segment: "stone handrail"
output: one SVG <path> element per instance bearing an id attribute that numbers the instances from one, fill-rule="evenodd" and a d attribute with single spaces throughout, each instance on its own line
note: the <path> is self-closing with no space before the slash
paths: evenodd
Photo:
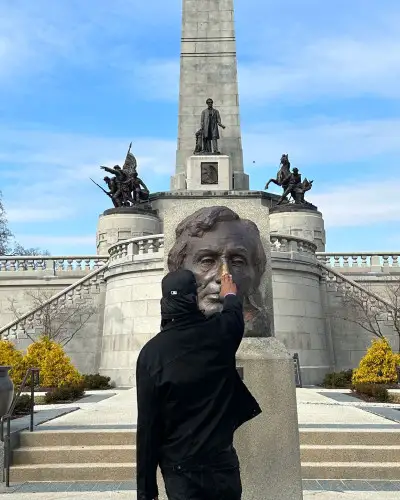
<path id="1" fill-rule="evenodd" d="M 156 234 L 158 235 L 141 236 L 122 241 L 109 247 L 110 260 L 110 264 L 112 264 L 122 260 L 141 258 L 145 255 L 149 255 L 158 254 L 162 252 L 164 248 L 164 234 Z"/>
<path id="2" fill-rule="evenodd" d="M 98 269 L 108 261 L 109 257 L 100 255 L 68 256 L 0 256 L 0 277 L 12 272 L 26 273 L 30 271 L 37 272 L 41 272 L 55 276 L 61 272 L 65 273 L 88 272 Z"/>
<path id="3" fill-rule="evenodd" d="M 81 299 L 86 296 L 90 296 L 91 293 L 98 293 L 100 289 L 100 285 L 104 282 L 104 276 L 107 265 L 106 264 L 80 279 L 71 285 L 59 292 L 39 306 L 29 311 L 11 322 L 0 328 L 0 339 L 9 339 L 18 338 L 18 333 L 31 329 L 42 324 L 42 316 L 44 312 L 44 308 L 49 305 L 54 305 L 54 309 L 65 303 L 70 304 L 77 300 Z"/>
<path id="4" fill-rule="evenodd" d="M 400 267 L 400 252 L 337 252 L 333 253 L 327 252 L 317 252 L 316 254 L 319 261 L 330 267 L 337 268 L 351 268 L 392 267 Z"/>
<path id="5" fill-rule="evenodd" d="M 378 308 L 389 314 L 394 310 L 394 305 L 382 297 L 358 283 L 337 271 L 329 266 L 328 266 L 319 261 L 319 266 L 322 272 L 322 280 L 328 285 L 333 286 L 334 290 L 338 292 L 350 290 L 362 298 L 368 298 L 371 307 Z"/>
<path id="6" fill-rule="evenodd" d="M 312 241 L 301 238 L 295 236 L 279 234 L 271 234 L 270 236 L 271 252 L 294 252 L 312 255 L 315 255 L 317 247 Z"/>

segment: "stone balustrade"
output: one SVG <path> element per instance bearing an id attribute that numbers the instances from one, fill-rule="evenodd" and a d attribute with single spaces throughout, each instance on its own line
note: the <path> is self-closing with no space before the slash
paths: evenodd
<path id="1" fill-rule="evenodd" d="M 365 252 L 351 253 L 352 252 L 337 253 L 319 252 L 316 254 L 319 261 L 332 268 L 350 268 L 354 270 L 358 268 L 361 270 L 367 268 L 385 268 L 400 267 L 400 252 Z"/>
<path id="2" fill-rule="evenodd" d="M 317 247 L 313 242 L 305 239 L 289 235 L 273 234 L 270 235 L 271 251 L 274 252 L 280 252 L 284 253 L 295 252 L 303 254 L 315 255 Z"/>
<path id="3" fill-rule="evenodd" d="M 152 256 L 157 253 L 161 258 L 164 248 L 164 234 L 157 234 L 159 235 L 142 236 L 133 238 L 117 243 L 109 248 L 110 260 L 110 265 L 117 264 L 126 261 L 143 259 L 146 256 Z"/>
<path id="4" fill-rule="evenodd" d="M 357 296 L 367 299 L 371 307 L 384 313 L 388 314 L 388 318 L 393 310 L 393 304 L 392 304 L 384 298 L 363 286 L 363 285 L 351 279 L 327 265 L 320 262 L 319 263 L 322 273 L 322 281 L 325 282 L 328 287 L 336 292 L 343 293 L 347 291 L 350 291 Z"/>
<path id="5" fill-rule="evenodd" d="M 0 277 L 10 273 L 23 273 L 36 272 L 43 273 L 55 276 L 60 275 L 60 273 L 88 273 L 101 267 L 108 262 L 109 256 L 94 255 L 87 256 L 0 256 Z"/>
<path id="6" fill-rule="evenodd" d="M 104 275 L 107 268 L 107 263 L 101 267 L 94 270 L 68 287 L 53 296 L 38 307 L 29 311 L 6 325 L 0 328 L 0 339 L 4 339 L 9 340 L 18 338 L 26 331 L 34 329 L 43 325 L 43 315 L 48 313 L 48 307 L 58 310 L 64 305 L 72 305 L 75 301 L 88 300 L 92 300 L 93 295 L 100 292 L 100 288 L 104 282 Z"/>

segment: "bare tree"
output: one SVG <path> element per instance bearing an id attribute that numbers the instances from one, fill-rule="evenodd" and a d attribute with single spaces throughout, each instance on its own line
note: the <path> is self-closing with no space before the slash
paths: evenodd
<path id="1" fill-rule="evenodd" d="M 50 301 L 54 293 L 48 290 L 39 289 L 25 292 L 26 300 L 30 302 L 30 307 L 34 309 L 40 309 L 40 318 L 36 324 L 34 329 L 35 333 L 25 332 L 28 338 L 33 341 L 37 340 L 37 336 L 44 335 L 63 346 L 67 345 L 82 328 L 87 324 L 90 319 L 97 311 L 97 307 L 93 305 L 92 301 L 87 299 L 64 300 Z M 16 319 L 20 319 L 26 311 L 22 311 L 17 307 L 15 299 L 9 299 L 10 310 L 14 315 Z"/>
<path id="2" fill-rule="evenodd" d="M 385 329 L 390 328 L 397 333 L 399 340 L 398 352 L 400 352 L 400 281 L 399 277 L 388 277 L 386 283 L 380 287 L 380 292 L 373 290 L 370 284 L 362 285 L 367 290 L 364 292 L 358 289 L 351 288 L 343 290 L 339 299 L 339 302 L 332 313 L 332 316 L 356 324 L 366 331 L 379 338 L 383 338 Z M 383 299 L 378 301 L 379 296 Z"/>

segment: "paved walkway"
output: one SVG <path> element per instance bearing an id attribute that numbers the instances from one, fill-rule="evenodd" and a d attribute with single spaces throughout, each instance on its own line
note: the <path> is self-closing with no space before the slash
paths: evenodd
<path id="1" fill-rule="evenodd" d="M 350 396 L 346 390 L 327 390 L 319 389 L 297 389 L 299 423 L 300 429 L 347 429 L 400 430 L 400 416 L 399 405 L 365 403 Z M 137 413 L 135 389 L 121 390 L 113 390 L 91 392 L 89 397 L 70 405 L 51 405 L 37 407 L 39 420 L 46 414 L 52 419 L 55 408 L 61 414 L 63 409 L 70 412 L 39 425 L 41 430 L 61 430 L 76 429 L 89 430 L 102 429 L 113 430 L 130 429 L 135 427 Z M 0 485 L 0 493 L 12 494 L 12 500 L 53 500 L 72 499 L 105 500 L 109 499 L 136 500 L 135 483 L 28 483 L 5 491 Z M 353 500 L 398 500 L 400 496 L 400 481 L 307 481 L 303 482 L 305 500 Z"/>
<path id="2" fill-rule="evenodd" d="M 66 499 L 83 500 L 136 500 L 136 492 L 132 491 L 98 491 L 96 492 L 68 492 L 62 493 L 58 492 L 46 493 L 12 493 L 10 500 L 62 500 Z M 316 492 L 304 491 L 304 500 L 394 500 L 399 500 L 399 492 L 366 492 L 350 491 L 342 493 L 340 492 Z M 278 498 L 274 500 L 280 500 Z"/>
<path id="3" fill-rule="evenodd" d="M 400 405 L 387 404 L 367 403 L 350 396 L 350 391 L 343 390 L 311 389 L 297 389 L 297 400 L 299 423 L 300 428 L 315 427 L 336 428 L 347 427 L 370 427 L 387 429 L 391 427 L 400 428 Z M 38 415 L 42 412 L 53 412 L 56 408 L 60 413 L 62 409 L 75 409 L 80 406 L 79 411 L 72 411 L 64 415 L 40 425 L 41 430 L 45 429 L 86 427 L 97 428 L 113 428 L 117 429 L 134 427 L 137 417 L 136 394 L 135 389 L 120 390 L 114 389 L 108 391 L 97 391 L 87 392 L 90 396 L 74 404 L 37 406 Z"/>

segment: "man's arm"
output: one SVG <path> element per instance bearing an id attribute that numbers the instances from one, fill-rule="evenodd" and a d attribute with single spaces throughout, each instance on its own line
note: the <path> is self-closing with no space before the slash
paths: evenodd
<path id="1" fill-rule="evenodd" d="M 117 171 L 112 168 L 107 167 L 105 166 L 101 166 L 100 168 L 112 174 L 117 175 L 118 173 L 118 171 Z"/>
<path id="2" fill-rule="evenodd" d="M 159 450 L 161 426 L 159 408 L 159 401 L 155 385 L 146 368 L 143 364 L 140 356 L 139 356 L 136 373 L 137 391 L 138 418 L 137 425 L 137 494 L 138 500 L 152 500 L 158 497 L 158 491 L 156 475 L 157 471 Z"/>
<path id="3" fill-rule="evenodd" d="M 231 275 L 227 274 L 221 277 L 221 296 L 224 300 L 223 309 L 220 316 L 221 322 L 221 328 L 225 337 L 229 336 L 229 338 L 234 342 L 235 352 L 239 347 L 244 334 L 244 326 L 243 307 L 241 302 L 237 296 L 237 288 L 235 283 L 234 283 Z"/>

